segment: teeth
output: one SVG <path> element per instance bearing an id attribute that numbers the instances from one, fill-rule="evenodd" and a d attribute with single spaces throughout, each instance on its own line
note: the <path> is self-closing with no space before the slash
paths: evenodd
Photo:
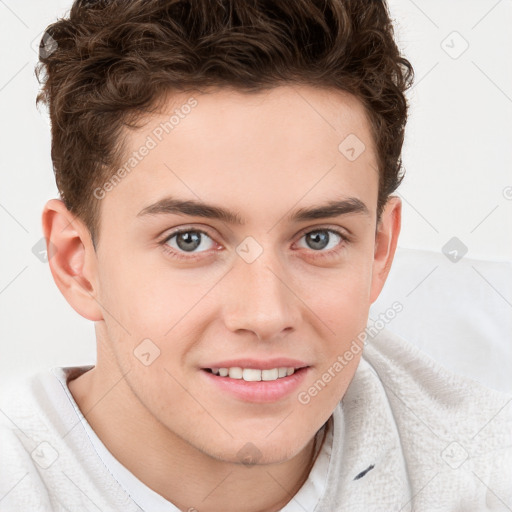
<path id="1" fill-rule="evenodd" d="M 261 372 L 261 379 L 264 381 L 270 381 L 277 380 L 279 373 L 279 372 L 278 368 L 273 368 L 275 369 L 263 370 Z"/>
<path id="2" fill-rule="evenodd" d="M 262 373 L 262 371 L 257 369 L 244 369 L 243 372 L 243 380 L 248 381 L 261 381 Z"/>
<path id="3" fill-rule="evenodd" d="M 235 379 L 242 379 L 243 377 L 243 372 L 242 368 L 238 367 L 232 367 L 234 368 L 229 368 L 229 377 Z"/>
<path id="4" fill-rule="evenodd" d="M 292 375 L 295 371 L 295 368 L 291 367 L 283 367 L 263 370 L 248 368 L 233 367 L 231 368 L 211 368 L 212 373 L 221 377 L 228 377 L 235 379 L 242 379 L 249 382 L 264 381 L 272 381 Z"/>

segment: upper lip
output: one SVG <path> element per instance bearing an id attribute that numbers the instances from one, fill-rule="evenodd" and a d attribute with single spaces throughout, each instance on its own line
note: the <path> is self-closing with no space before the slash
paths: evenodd
<path id="1" fill-rule="evenodd" d="M 236 359 L 220 361 L 203 367 L 208 369 L 217 368 L 230 368 L 237 367 L 249 369 L 270 369 L 286 367 L 291 368 L 292 367 L 296 369 L 310 366 L 306 363 L 296 359 L 287 358 L 261 359 L 261 360 L 250 358 L 244 358 L 242 359 Z"/>

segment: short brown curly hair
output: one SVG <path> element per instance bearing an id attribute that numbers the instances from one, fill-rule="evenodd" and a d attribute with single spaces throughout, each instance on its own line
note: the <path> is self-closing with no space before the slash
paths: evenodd
<path id="1" fill-rule="evenodd" d="M 41 42 L 40 61 L 36 70 L 42 88 L 36 100 L 48 105 L 52 129 L 52 161 L 60 195 L 67 208 L 87 225 L 94 244 L 99 231 L 100 204 L 92 191 L 107 181 L 119 163 L 122 147 L 122 131 L 125 126 L 132 126 L 170 91 L 200 91 L 204 87 L 232 87 L 241 91 L 256 92 L 288 83 L 326 87 L 349 92 L 362 102 L 369 118 L 379 163 L 378 221 L 389 196 L 404 178 L 401 157 L 408 106 L 404 93 L 411 84 L 414 73 L 411 64 L 401 54 L 394 40 L 394 29 L 384 0 L 75 0 L 68 16 L 48 26 Z"/>

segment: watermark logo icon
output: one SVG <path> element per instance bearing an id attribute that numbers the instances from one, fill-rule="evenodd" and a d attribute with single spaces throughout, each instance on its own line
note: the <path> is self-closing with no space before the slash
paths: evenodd
<path id="1" fill-rule="evenodd" d="M 248 442 L 238 451 L 237 456 L 238 460 L 243 464 L 250 467 L 258 463 L 262 456 L 261 452 L 252 442 Z"/>
<path id="2" fill-rule="evenodd" d="M 452 59 L 456 60 L 469 48 L 469 44 L 467 40 L 457 31 L 452 31 L 441 43 L 441 47 Z"/>
<path id="3" fill-rule="evenodd" d="M 144 366 L 149 366 L 160 356 L 161 352 L 158 346 L 150 339 L 144 339 L 134 350 L 135 357 L 140 360 Z"/>
<path id="4" fill-rule="evenodd" d="M 351 133 L 339 144 L 338 149 L 349 161 L 353 162 L 365 151 L 366 147 L 362 140 L 358 138 L 355 134 Z"/>
<path id="5" fill-rule="evenodd" d="M 47 469 L 58 459 L 59 455 L 56 449 L 47 441 L 43 441 L 31 452 L 31 456 L 35 463 L 37 463 L 42 469 Z"/>
<path id="6" fill-rule="evenodd" d="M 52 55 L 58 48 L 58 44 L 56 41 L 48 32 L 44 31 L 31 41 L 31 45 L 32 49 L 38 54 L 40 59 L 45 59 Z"/>
<path id="7" fill-rule="evenodd" d="M 441 453 L 441 457 L 445 463 L 453 469 L 458 469 L 468 458 L 468 454 L 464 447 L 459 443 L 454 441 L 449 444 Z"/>
<path id="8" fill-rule="evenodd" d="M 42 237 L 32 248 L 32 252 L 41 262 L 46 263 L 55 255 L 57 251 L 57 247 L 50 241 L 47 242 L 45 237 Z"/>
<path id="9" fill-rule="evenodd" d="M 454 263 L 458 263 L 468 252 L 468 248 L 460 239 L 456 237 L 452 237 L 442 248 L 442 252 L 450 261 Z"/>
<path id="10" fill-rule="evenodd" d="M 236 251 L 239 256 L 247 263 L 251 264 L 263 253 L 263 249 L 261 245 L 252 237 L 248 236 L 236 247 Z"/>

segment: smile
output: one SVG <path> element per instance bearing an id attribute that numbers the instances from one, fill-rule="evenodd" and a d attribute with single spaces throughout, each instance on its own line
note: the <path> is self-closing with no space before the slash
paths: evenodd
<path id="1" fill-rule="evenodd" d="M 206 379 L 207 385 L 227 395 L 244 402 L 263 403 L 272 403 L 289 397 L 303 384 L 306 377 L 312 369 L 308 366 L 302 367 L 288 367 L 281 366 L 263 369 L 254 368 L 244 368 L 240 366 L 203 368 L 201 373 Z"/>
<path id="2" fill-rule="evenodd" d="M 295 371 L 295 367 L 283 367 L 268 369 L 240 368 L 242 367 L 233 367 L 229 368 L 216 368 L 206 369 L 215 375 L 222 377 L 228 377 L 232 379 L 241 379 L 247 382 L 268 381 L 272 381 L 293 375 Z"/>

